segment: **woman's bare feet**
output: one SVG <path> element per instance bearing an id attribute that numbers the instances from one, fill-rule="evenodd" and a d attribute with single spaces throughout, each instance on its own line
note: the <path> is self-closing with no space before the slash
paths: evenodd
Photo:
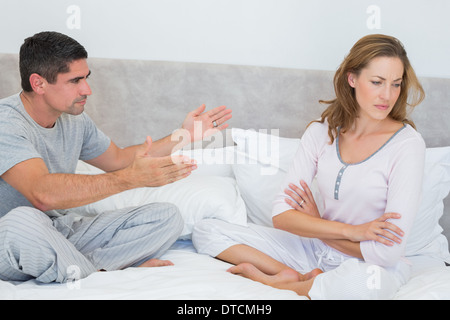
<path id="1" fill-rule="evenodd" d="M 167 260 L 151 259 L 149 260 L 148 260 L 142 264 L 137 267 L 155 267 L 170 266 L 174 265 L 171 261 Z"/>
<path id="2" fill-rule="evenodd" d="M 310 272 L 303 275 L 292 269 L 287 269 L 283 270 L 277 274 L 273 275 L 268 275 L 264 273 L 258 269 L 253 265 L 249 263 L 242 263 L 238 265 L 230 268 L 227 271 L 232 273 L 238 275 L 248 278 L 252 280 L 260 282 L 267 285 L 276 287 L 282 283 L 286 283 L 306 281 L 312 279 L 323 271 L 319 269 L 315 269 Z"/>

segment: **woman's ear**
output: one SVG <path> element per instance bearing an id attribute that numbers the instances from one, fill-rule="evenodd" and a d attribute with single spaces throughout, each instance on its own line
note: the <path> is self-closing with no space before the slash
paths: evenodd
<path id="1" fill-rule="evenodd" d="M 351 72 L 348 72 L 347 77 L 348 77 L 348 81 L 349 85 L 353 88 L 355 88 L 356 84 L 356 78 L 357 78 L 355 74 Z"/>
<path id="2" fill-rule="evenodd" d="M 30 84 L 34 92 L 38 94 L 43 94 L 45 91 L 45 86 L 47 82 L 46 81 L 43 77 L 36 73 L 32 73 L 29 78 Z"/>

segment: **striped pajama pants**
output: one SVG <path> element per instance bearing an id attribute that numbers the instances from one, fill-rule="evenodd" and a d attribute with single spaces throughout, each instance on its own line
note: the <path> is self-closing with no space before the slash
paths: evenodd
<path id="1" fill-rule="evenodd" d="M 178 210 L 174 205 L 166 203 L 153 203 L 138 207 L 132 207 L 103 213 L 93 217 L 86 217 L 71 213 L 64 216 L 52 219 L 42 212 L 34 208 L 28 207 L 20 207 L 11 211 L 0 219 L 0 279 L 8 281 L 24 281 L 35 278 L 38 282 L 64 282 L 83 278 L 100 269 L 115 270 L 136 266 L 152 258 L 158 258 L 177 240 L 183 228 L 183 220 Z"/>

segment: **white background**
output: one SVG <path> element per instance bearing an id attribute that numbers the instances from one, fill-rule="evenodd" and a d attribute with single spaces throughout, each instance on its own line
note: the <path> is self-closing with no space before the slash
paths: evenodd
<path id="1" fill-rule="evenodd" d="M 414 67 L 419 75 L 450 78 L 450 0 L 223 0 L 4 0 L 0 0 L 0 53 L 16 53 L 25 38 L 43 30 L 55 30 L 72 36 L 85 46 L 91 57 L 218 63 L 327 70 L 335 70 L 354 43 L 365 34 L 382 33 L 396 36 L 404 43 Z"/>

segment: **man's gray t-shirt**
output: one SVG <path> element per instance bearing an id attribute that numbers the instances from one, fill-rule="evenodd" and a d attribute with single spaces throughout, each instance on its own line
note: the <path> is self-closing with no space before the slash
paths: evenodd
<path id="1" fill-rule="evenodd" d="M 19 163 L 34 158 L 39 158 L 43 159 L 50 173 L 75 173 L 78 160 L 90 160 L 104 153 L 110 145 L 110 139 L 98 129 L 86 113 L 75 116 L 64 113 L 59 117 L 53 128 L 44 128 L 35 122 L 26 111 L 20 98 L 20 93 L 10 97 L 0 100 L 0 176 Z M 0 177 L 0 217 L 19 206 L 32 206 L 26 198 L 8 184 Z"/>

